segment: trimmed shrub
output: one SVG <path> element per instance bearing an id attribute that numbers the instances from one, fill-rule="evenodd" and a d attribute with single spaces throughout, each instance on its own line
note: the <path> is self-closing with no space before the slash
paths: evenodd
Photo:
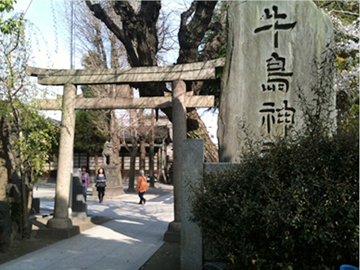
<path id="1" fill-rule="evenodd" d="M 339 269 L 341 264 L 358 264 L 359 210 L 359 188 L 358 184 L 359 164 L 359 135 L 357 130 L 344 132 L 339 131 L 332 137 L 325 136 L 320 132 L 300 137 L 295 141 L 284 140 L 276 142 L 264 156 L 257 151 L 250 151 L 244 158 L 244 162 L 225 172 L 204 176 L 205 182 L 194 188 L 195 196 L 192 202 L 194 220 L 200 227 L 207 245 L 215 249 L 229 265 L 229 269 L 288 269 L 305 270 Z"/>

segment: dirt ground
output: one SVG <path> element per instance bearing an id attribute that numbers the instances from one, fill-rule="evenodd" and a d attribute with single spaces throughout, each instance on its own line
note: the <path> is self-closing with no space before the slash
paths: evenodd
<path id="1" fill-rule="evenodd" d="M 19 257 L 27 254 L 47 246 L 56 243 L 60 239 L 41 239 L 32 237 L 29 239 L 19 240 L 12 243 L 11 247 L 4 252 L 0 252 L 0 264 L 13 260 Z M 73 226 L 79 226 L 80 230 L 80 233 L 91 228 L 109 221 L 113 219 L 111 218 L 99 216 L 95 216 L 93 217 L 89 217 L 85 219 L 72 219 Z M 36 230 L 42 227 L 45 227 L 47 222 L 49 218 L 37 217 L 36 220 L 33 220 L 33 225 L 32 229 Z"/>
<path id="2" fill-rule="evenodd" d="M 160 270 L 158 269 L 165 270 L 180 270 L 180 254 L 181 250 L 180 243 L 176 242 L 165 242 L 155 253 L 139 270 Z"/>

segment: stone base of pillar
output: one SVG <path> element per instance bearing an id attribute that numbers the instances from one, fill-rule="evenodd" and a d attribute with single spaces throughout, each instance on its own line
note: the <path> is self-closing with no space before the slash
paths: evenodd
<path id="1" fill-rule="evenodd" d="M 164 237 L 164 241 L 167 242 L 180 242 L 181 240 L 181 222 L 176 221 L 172 221 L 174 222 L 169 223 L 168 230 L 165 232 Z"/>
<path id="2" fill-rule="evenodd" d="M 73 227 L 71 219 L 67 218 L 57 218 L 53 217 L 55 218 L 50 219 L 47 223 L 46 227 L 50 229 L 68 229 Z"/>
<path id="3" fill-rule="evenodd" d="M 32 235 L 32 237 L 40 239 L 53 239 L 60 240 L 69 238 L 74 236 L 80 233 L 80 229 L 79 226 L 73 226 L 70 228 L 59 229 L 53 228 L 41 228 L 38 230 L 33 230 Z"/>

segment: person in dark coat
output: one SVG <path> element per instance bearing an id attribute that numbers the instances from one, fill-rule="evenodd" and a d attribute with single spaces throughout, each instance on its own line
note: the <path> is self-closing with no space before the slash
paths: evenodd
<path id="1" fill-rule="evenodd" d="M 102 202 L 105 195 L 105 190 L 107 178 L 105 172 L 103 168 L 99 168 L 98 171 L 98 173 L 95 178 L 96 183 L 95 187 L 97 188 L 98 193 L 99 203 L 101 203 Z"/>

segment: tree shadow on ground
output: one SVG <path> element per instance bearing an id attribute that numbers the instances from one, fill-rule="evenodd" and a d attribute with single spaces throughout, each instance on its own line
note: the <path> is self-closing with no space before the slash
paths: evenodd
<path id="1" fill-rule="evenodd" d="M 11 246 L 4 252 L 0 252 L 0 265 L 12 260 L 50 245 L 62 240 L 60 239 L 47 239 L 37 238 L 31 237 L 30 239 L 14 240 Z M 94 216 L 83 219 L 73 219 L 73 226 L 80 226 L 80 232 L 82 232 L 98 225 L 99 225 L 114 219 L 109 217 L 99 216 Z M 33 230 L 43 229 L 46 228 L 46 223 L 52 216 L 46 217 L 39 217 L 32 219 Z"/>

